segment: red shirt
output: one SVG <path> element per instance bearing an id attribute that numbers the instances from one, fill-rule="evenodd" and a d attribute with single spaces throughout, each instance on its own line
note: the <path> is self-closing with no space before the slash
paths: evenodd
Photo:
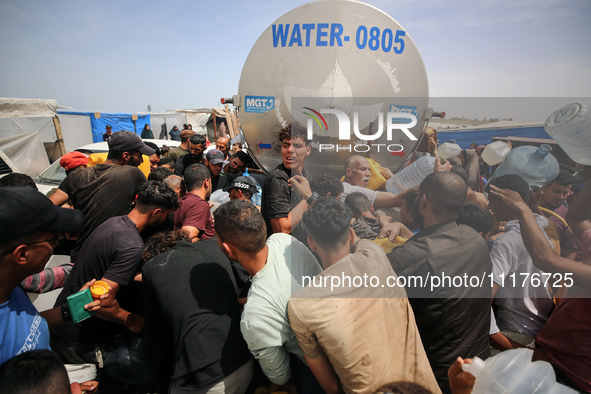
<path id="1" fill-rule="evenodd" d="M 200 232 L 198 238 L 201 239 L 206 239 L 214 237 L 214 223 L 211 215 L 209 203 L 195 194 L 187 193 L 180 200 L 179 208 L 174 213 L 174 229 L 177 230 L 185 226 L 189 226 L 197 228 Z"/>
<path id="2" fill-rule="evenodd" d="M 569 290 L 567 297 L 562 299 L 536 338 L 536 347 L 542 348 L 555 366 L 582 389 L 586 391 L 591 391 L 591 336 L 591 290 L 583 289 L 574 294 Z M 591 230 L 586 230 L 581 237 L 583 264 L 591 265 Z"/>

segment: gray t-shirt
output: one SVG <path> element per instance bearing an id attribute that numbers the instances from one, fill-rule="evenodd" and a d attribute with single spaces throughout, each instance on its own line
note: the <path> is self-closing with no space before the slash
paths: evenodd
<path id="1" fill-rule="evenodd" d="M 375 191 L 364 187 L 356 186 L 350 184 L 346 182 L 342 182 L 344 189 L 339 198 L 339 202 L 340 201 L 344 203 L 347 196 L 352 193 L 357 192 L 364 194 L 369 200 L 372 205 L 375 204 L 375 201 L 378 195 L 378 191 Z"/>

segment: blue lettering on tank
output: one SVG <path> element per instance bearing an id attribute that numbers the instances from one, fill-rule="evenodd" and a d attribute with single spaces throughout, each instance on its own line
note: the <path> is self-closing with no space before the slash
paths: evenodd
<path id="1" fill-rule="evenodd" d="M 314 33 L 316 33 L 315 42 L 315 46 L 320 47 L 332 47 L 336 46 L 343 47 L 343 42 L 351 42 L 351 35 L 344 35 L 344 26 L 340 23 L 296 23 L 291 25 L 289 24 L 272 24 L 272 33 L 273 47 L 309 47 L 314 44 Z M 381 29 L 375 26 L 371 27 L 361 25 L 356 28 L 355 40 L 356 47 L 361 50 L 368 49 L 372 51 L 382 50 L 385 53 L 403 54 L 405 47 L 405 43 L 404 38 L 406 35 L 405 31 L 399 30 L 394 31 L 389 28 Z"/>
<path id="2" fill-rule="evenodd" d="M 327 31 L 323 31 L 323 29 L 328 29 L 329 25 L 328 23 L 321 23 L 317 24 L 317 33 L 316 46 L 327 46 L 329 42 L 325 41 L 322 41 L 322 37 L 326 37 L 328 36 L 328 32 Z"/>
<path id="3" fill-rule="evenodd" d="M 306 32 L 305 37 L 305 46 L 308 47 L 310 46 L 310 38 L 312 33 L 311 31 L 315 29 L 315 24 L 303 24 L 302 27 Z"/>
<path id="4" fill-rule="evenodd" d="M 299 24 L 294 24 L 291 37 L 289 44 L 289 47 L 292 47 L 295 43 L 296 45 L 301 47 L 302 45 L 300 26 Z"/>
<path id="5" fill-rule="evenodd" d="M 276 24 L 272 25 L 273 41 L 273 46 L 276 47 L 278 46 L 279 40 L 281 40 L 281 47 L 285 47 L 289 31 L 289 24 L 285 24 L 285 31 L 284 29 L 284 25 L 283 24 L 275 25 Z"/>
<path id="6" fill-rule="evenodd" d="M 343 28 L 342 24 L 338 23 L 332 23 L 331 25 L 330 40 L 330 46 L 334 46 L 335 41 L 336 41 L 338 46 L 341 47 L 343 46 L 341 39 L 341 36 L 343 32 Z"/>

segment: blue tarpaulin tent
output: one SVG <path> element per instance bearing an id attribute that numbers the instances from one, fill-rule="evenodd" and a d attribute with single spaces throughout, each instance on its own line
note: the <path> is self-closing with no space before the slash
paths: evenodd
<path id="1" fill-rule="evenodd" d="M 492 143 L 492 137 L 522 137 L 542 139 L 552 139 L 545 131 L 543 125 L 536 125 L 534 126 L 525 126 L 505 127 L 493 128 L 495 127 L 485 128 L 485 127 L 466 130 L 450 131 L 439 130 L 437 134 L 440 143 L 454 141 L 463 149 L 469 149 L 471 143 L 476 143 L 479 145 L 486 145 Z"/>
<path id="2" fill-rule="evenodd" d="M 95 118 L 95 112 L 64 110 L 57 110 L 58 114 L 75 115 L 87 116 L 90 118 L 93 142 L 100 142 L 104 140 L 102 136 L 105 132 L 106 125 L 111 125 L 113 132 L 124 130 L 135 132 L 140 135 L 145 124 L 150 124 L 150 114 L 137 114 L 137 119 L 135 127 L 132 118 L 133 114 L 125 113 L 100 113 L 100 118 Z"/>

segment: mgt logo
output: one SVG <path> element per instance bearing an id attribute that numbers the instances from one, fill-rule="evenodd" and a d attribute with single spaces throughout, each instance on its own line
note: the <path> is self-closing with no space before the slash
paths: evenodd
<path id="1" fill-rule="evenodd" d="M 264 113 L 273 109 L 274 108 L 275 98 L 272 96 L 250 96 L 246 95 L 245 98 L 245 111 L 255 113 Z"/>
<path id="2" fill-rule="evenodd" d="M 417 141 L 417 138 L 408 130 L 417 124 L 417 117 L 413 113 L 403 112 L 388 112 L 385 117 L 386 123 L 384 128 L 384 114 L 380 112 L 378 116 L 378 130 L 373 134 L 362 134 L 359 129 L 359 113 L 353 112 L 353 131 L 355 138 L 364 141 L 375 141 L 381 138 L 385 131 L 387 141 L 392 141 L 394 130 L 399 130 L 403 132 L 406 137 L 413 141 Z M 302 112 L 311 117 L 307 121 L 307 136 L 308 140 L 313 140 L 313 130 L 315 121 L 321 129 L 328 131 L 328 127 L 325 117 L 321 114 L 331 114 L 337 116 L 338 126 L 338 139 L 341 140 L 351 141 L 351 122 L 348 115 L 343 111 L 332 109 L 321 109 L 320 112 L 308 107 L 303 107 L 303 109 L 310 112 Z M 395 156 L 397 154 L 401 156 L 404 154 L 404 147 L 399 144 L 356 144 L 347 145 L 333 144 L 318 144 L 319 151 L 328 150 L 335 150 L 338 152 L 343 150 L 359 152 L 367 152 L 374 147 L 380 152 L 380 147 L 384 147 Z"/>

